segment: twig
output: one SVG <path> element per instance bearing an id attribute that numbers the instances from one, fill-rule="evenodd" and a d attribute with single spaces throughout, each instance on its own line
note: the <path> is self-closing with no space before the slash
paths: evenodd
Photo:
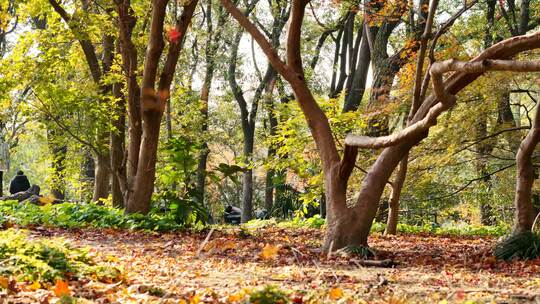
<path id="1" fill-rule="evenodd" d="M 329 246 L 327 255 L 327 259 L 330 259 L 331 257 L 333 247 L 334 241 L 331 241 L 330 245 Z"/>
<path id="2" fill-rule="evenodd" d="M 196 257 L 198 257 L 208 242 L 212 234 L 215 229 L 216 228 L 212 228 L 209 232 L 208 234 L 204 240 L 201 244 L 195 256 Z"/>

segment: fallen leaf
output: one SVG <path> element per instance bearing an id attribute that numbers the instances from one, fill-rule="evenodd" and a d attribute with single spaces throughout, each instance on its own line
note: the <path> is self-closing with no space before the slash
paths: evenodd
<path id="1" fill-rule="evenodd" d="M 337 300 L 343 297 L 343 290 L 341 288 L 337 287 L 330 289 L 329 294 L 329 298 L 333 300 Z"/>
<path id="2" fill-rule="evenodd" d="M 62 280 L 57 280 L 53 291 L 54 291 L 54 293 L 57 297 L 68 296 L 71 294 L 68 283 Z"/>
<path id="3" fill-rule="evenodd" d="M 267 244 L 262 250 L 260 255 L 261 255 L 262 258 L 266 260 L 273 259 L 277 256 L 279 249 L 279 247 L 273 245 Z"/>
<path id="4" fill-rule="evenodd" d="M 0 277 L 0 286 L 5 289 L 7 289 L 9 285 L 9 279 L 5 277 Z"/>

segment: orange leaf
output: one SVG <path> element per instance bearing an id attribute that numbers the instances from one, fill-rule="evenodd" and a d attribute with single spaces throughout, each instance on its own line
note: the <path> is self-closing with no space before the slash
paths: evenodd
<path id="1" fill-rule="evenodd" d="M 330 289 L 329 294 L 330 299 L 335 300 L 337 300 L 343 297 L 343 292 L 341 288 L 337 287 L 335 288 Z"/>
<path id="2" fill-rule="evenodd" d="M 262 258 L 266 260 L 272 259 L 276 257 L 278 253 L 279 249 L 277 246 L 273 246 L 273 245 L 268 244 L 262 249 L 261 256 Z"/>
<path id="3" fill-rule="evenodd" d="M 54 294 L 58 297 L 66 296 L 70 296 L 71 293 L 67 282 L 62 280 L 57 280 L 53 292 L 54 290 Z"/>

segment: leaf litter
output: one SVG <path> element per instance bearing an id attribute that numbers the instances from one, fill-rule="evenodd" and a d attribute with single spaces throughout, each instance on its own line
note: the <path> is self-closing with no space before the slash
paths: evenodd
<path id="1" fill-rule="evenodd" d="M 390 259 L 397 265 L 391 268 L 365 267 L 359 264 L 357 257 L 339 254 L 329 255 L 319 250 L 323 237 L 323 231 L 318 229 L 264 227 L 247 234 L 239 228 L 228 228 L 207 232 L 154 233 L 107 229 L 67 229 L 38 227 L 30 231 L 33 238 L 63 237 L 76 246 L 88 248 L 98 264 L 115 269 L 121 269 L 121 281 L 102 282 L 92 278 L 69 281 L 58 280 L 54 286 L 42 286 L 36 282 L 14 282 L 9 278 L 0 278 L 0 283 L 9 287 L 7 292 L 0 294 L 0 303 L 66 303 L 66 296 L 76 298 L 78 303 L 244 303 L 247 293 L 270 284 L 288 292 L 293 303 L 536 303 L 540 300 L 540 260 L 507 262 L 494 259 L 490 253 L 497 239 L 486 237 L 464 237 L 421 235 L 382 236 L 378 234 L 371 235 L 370 244 L 376 251 L 376 260 Z"/>

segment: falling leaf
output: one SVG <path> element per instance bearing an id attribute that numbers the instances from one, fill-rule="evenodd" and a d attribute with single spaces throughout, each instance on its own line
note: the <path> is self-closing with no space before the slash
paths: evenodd
<path id="1" fill-rule="evenodd" d="M 337 287 L 330 289 L 329 294 L 329 298 L 333 300 L 337 300 L 343 297 L 343 290 L 341 288 Z"/>
<path id="2" fill-rule="evenodd" d="M 171 27 L 168 32 L 168 38 L 171 43 L 178 43 L 179 40 L 181 36 L 181 32 L 178 31 L 175 27 Z"/>
<path id="3" fill-rule="evenodd" d="M 57 280 L 53 292 L 54 290 L 54 293 L 57 297 L 68 296 L 71 294 L 68 283 L 65 281 L 61 280 Z"/>
<path id="4" fill-rule="evenodd" d="M 279 247 L 273 245 L 267 244 L 262 250 L 261 254 L 261 258 L 266 260 L 273 259 L 277 256 L 279 249 Z"/>

